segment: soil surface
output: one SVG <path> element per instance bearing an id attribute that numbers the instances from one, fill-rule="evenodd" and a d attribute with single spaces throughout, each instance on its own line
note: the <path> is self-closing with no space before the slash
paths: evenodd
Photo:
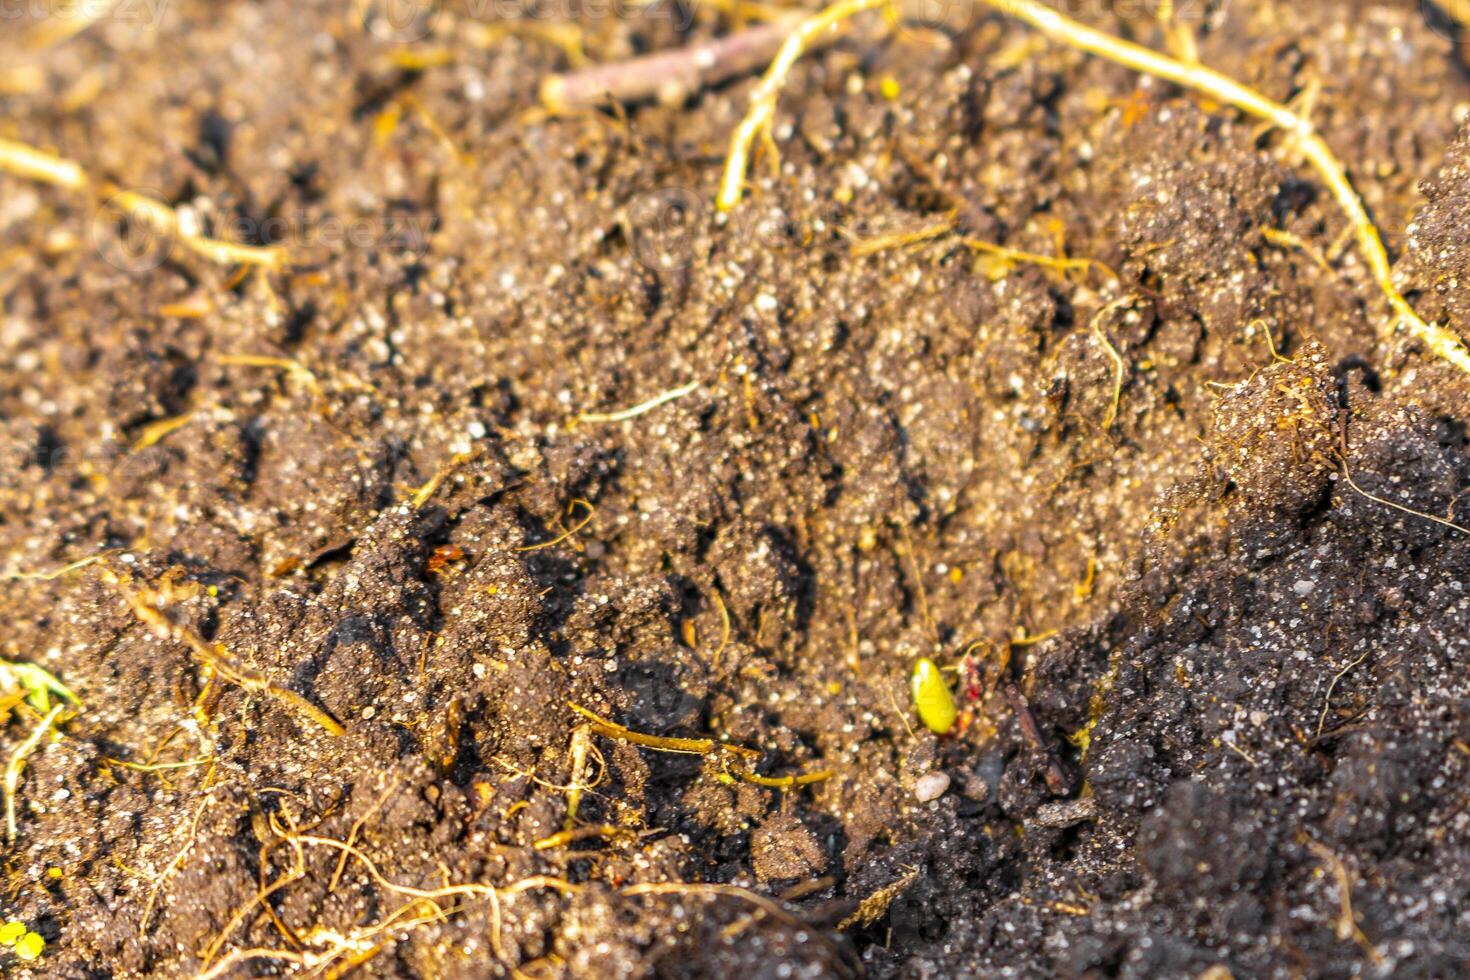
<path id="1" fill-rule="evenodd" d="M 451 3 L 404 20 L 406 4 L 175 1 L 121 5 L 84 31 L 37 51 L 13 12 L 0 30 L 0 64 L 26 67 L 0 99 L 0 135 L 63 154 L 95 176 L 166 201 L 203 234 L 293 249 L 290 269 L 241 273 L 129 229 L 87 197 L 0 174 L 0 653 L 47 669 L 81 699 L 24 762 L 1 910 L 46 938 L 37 962 L 0 954 L 14 975 L 488 977 L 1453 976 L 1470 964 L 1470 539 L 1469 379 L 1396 332 L 1332 197 L 1281 136 L 1230 110 L 1037 38 L 1023 26 L 957 0 L 926 24 L 871 19 L 796 66 L 744 205 L 722 218 L 712 208 L 726 142 L 756 80 L 748 74 L 679 101 L 547 117 L 536 97 L 547 74 L 711 38 L 737 28 L 728 7 Z M 1424 316 L 1470 332 L 1470 80 L 1447 18 L 1419 2 L 1176 3 L 1203 62 L 1311 114 L 1380 223 L 1402 289 Z M 941 738 L 919 724 L 907 678 L 921 656 L 949 667 L 966 717 Z M 1073 8 L 1086 21 L 1164 49 L 1169 35 L 1148 4 Z M 1096 264 L 1062 270 L 970 248 L 967 239 Z M 2 751 L 18 751 L 39 714 L 12 704 Z M 709 740 L 706 754 L 664 752 L 641 736 Z M 624 421 L 605 417 L 678 388 L 684 393 Z"/>

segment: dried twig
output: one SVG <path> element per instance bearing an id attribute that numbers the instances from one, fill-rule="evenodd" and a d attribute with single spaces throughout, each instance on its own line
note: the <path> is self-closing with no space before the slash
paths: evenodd
<path id="1" fill-rule="evenodd" d="M 1030 709 L 1028 701 L 1015 684 L 1007 684 L 1004 690 L 1014 712 L 1025 739 L 1043 756 L 1045 763 L 1045 780 L 1050 791 L 1056 795 L 1064 795 L 1070 791 L 1072 781 L 1053 752 Z"/>
<path id="2" fill-rule="evenodd" d="M 546 78 L 539 91 L 544 108 L 554 113 L 616 102 L 635 102 L 654 98 L 671 105 L 706 87 L 759 68 L 773 57 L 800 18 L 791 17 L 741 30 L 710 41 L 649 54 L 624 61 L 598 65 Z"/>

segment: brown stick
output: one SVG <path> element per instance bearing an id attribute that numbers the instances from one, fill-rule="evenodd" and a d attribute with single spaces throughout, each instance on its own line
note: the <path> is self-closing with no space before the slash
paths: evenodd
<path id="1" fill-rule="evenodd" d="M 1046 762 L 1045 779 L 1049 790 L 1056 795 L 1064 795 L 1070 791 L 1071 780 L 1054 755 L 1033 714 L 1025 697 L 1015 684 L 1006 684 L 1005 694 L 1012 707 L 1023 735 L 1030 744 L 1044 756 Z"/>
<path id="2" fill-rule="evenodd" d="M 618 102 L 636 102 L 654 98 L 665 104 L 677 103 L 700 89 L 761 68 L 770 61 L 801 17 L 797 16 L 775 20 L 709 41 L 675 49 L 656 52 L 625 61 L 598 65 L 576 71 L 547 77 L 539 93 L 544 107 L 554 113 Z"/>

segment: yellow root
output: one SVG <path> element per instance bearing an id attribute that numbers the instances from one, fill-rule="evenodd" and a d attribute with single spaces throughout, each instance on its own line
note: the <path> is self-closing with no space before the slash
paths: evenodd
<path id="1" fill-rule="evenodd" d="M 240 366 L 275 369 L 279 369 L 301 382 L 314 397 L 321 397 L 323 393 L 318 377 L 311 370 L 293 359 L 261 355 L 239 354 L 226 354 L 218 357 L 218 363 L 227 366 Z"/>
<path id="2" fill-rule="evenodd" d="M 591 743 L 589 726 L 583 725 L 575 729 L 572 736 L 569 749 L 571 768 L 570 782 L 566 790 L 567 812 L 564 827 L 564 831 L 571 831 L 575 827 L 576 817 L 584 791 L 591 786 L 585 782 L 585 777 L 589 754 L 595 751 Z"/>
<path id="3" fill-rule="evenodd" d="M 758 136 L 767 131 L 773 117 L 777 99 L 794 64 L 820 34 L 863 12 L 887 5 L 893 0 L 839 0 L 822 11 L 796 24 L 750 97 L 750 108 L 732 136 L 722 183 L 716 204 L 721 211 L 730 211 L 742 198 L 751 147 Z"/>
<path id="4" fill-rule="evenodd" d="M 128 577 L 108 569 L 103 576 L 104 581 L 120 593 L 137 619 L 162 637 L 185 645 L 212 682 L 205 687 L 207 692 L 216 677 L 252 693 L 263 694 L 279 702 L 334 736 L 345 735 L 345 728 L 328 714 L 294 691 L 281 687 L 237 664 L 223 645 L 209 643 L 192 630 L 173 621 L 158 604 L 151 591 L 136 589 Z"/>
<path id="5" fill-rule="evenodd" d="M 787 789 L 811 784 L 832 778 L 835 773 L 829 770 L 781 777 L 760 776 L 751 770 L 751 760 L 759 759 L 761 751 L 747 747 L 708 739 L 695 739 L 655 736 L 637 732 L 602 718 L 584 707 L 571 703 L 572 710 L 588 719 L 590 724 L 584 727 L 593 733 L 664 752 L 705 756 L 717 756 L 722 768 L 720 779 L 727 781 L 738 779 L 756 785 L 770 788 Z"/>
<path id="6" fill-rule="evenodd" d="M 770 788 L 789 789 L 794 787 L 808 785 L 828 780 L 836 774 L 830 770 L 820 770 L 800 775 L 790 775 L 782 777 L 765 777 L 746 771 L 738 771 L 736 774 L 738 778 L 755 785 Z"/>
<path id="7" fill-rule="evenodd" d="M 197 413 L 191 410 L 182 414 L 160 420 L 146 425 L 132 447 L 132 451 L 139 452 L 157 444 L 174 432 L 182 428 L 192 421 Z"/>
<path id="8" fill-rule="evenodd" d="M 1127 373 L 1127 366 L 1121 355 L 1102 330 L 1101 321 L 1118 308 L 1129 305 L 1137 298 L 1130 295 L 1106 305 L 1092 318 L 1091 329 L 1093 334 L 1108 355 L 1114 366 L 1114 383 L 1109 411 L 1103 425 L 1103 431 L 1109 431 L 1118 417 L 1123 386 Z"/>
<path id="9" fill-rule="evenodd" d="M 701 384 L 697 381 L 692 381 L 681 386 L 663 392 L 648 400 L 630 408 L 610 413 L 581 413 L 575 418 L 575 423 L 612 423 L 630 420 L 656 408 L 689 394 L 696 390 Z"/>
<path id="10" fill-rule="evenodd" d="M 414 509 L 420 509 L 435 495 L 445 479 L 463 465 L 477 458 L 479 454 L 478 449 L 454 454 L 447 463 L 440 467 L 426 483 L 412 490 L 410 497 Z"/>
<path id="11" fill-rule="evenodd" d="M 29 94 L 42 90 L 46 84 L 45 74 L 36 66 L 23 65 L 19 66 L 0 68 L 0 94 Z"/>
<path id="12" fill-rule="evenodd" d="M 173 208 L 150 197 L 120 188 L 108 181 L 94 182 L 78 163 L 40 150 L 20 142 L 0 139 L 0 170 L 31 180 L 79 193 L 90 192 L 125 214 L 129 219 L 143 222 L 148 229 L 173 238 L 195 253 L 214 263 L 230 265 L 237 264 L 279 269 L 289 264 L 289 254 L 284 248 L 241 245 L 196 234 L 185 230 Z"/>
<path id="13" fill-rule="evenodd" d="M 13 843 L 18 832 L 15 810 L 15 803 L 25 759 L 35 750 L 65 708 L 63 704 L 57 704 L 46 714 L 23 742 L 13 752 L 6 767 L 4 784 L 6 812 L 7 840 Z"/>
<path id="14" fill-rule="evenodd" d="M 899 248 L 932 240 L 948 234 L 953 231 L 956 225 L 956 217 L 950 216 L 940 222 L 910 231 L 885 234 L 871 237 L 854 239 L 850 248 L 854 257 L 866 257 L 892 249 Z"/>
<path id="15" fill-rule="evenodd" d="M 608 840 L 623 840 L 636 839 L 637 835 L 633 831 L 613 825 L 599 824 L 564 830 L 533 842 L 532 848 L 539 851 L 562 847 L 583 840 L 598 837 Z"/>
<path id="16" fill-rule="evenodd" d="M 53 581 L 104 559 L 112 552 L 106 552 L 72 562 L 57 569 L 46 571 L 13 571 L 0 575 L 0 581 Z"/>
<path id="17" fill-rule="evenodd" d="M 1119 277 L 1109 266 L 1097 260 L 1085 258 L 1055 257 L 1012 249 L 1008 247 L 977 239 L 964 239 L 963 243 L 973 251 L 992 257 L 1008 264 L 1030 264 L 1049 268 L 1060 273 L 1072 271 L 1084 272 L 1096 269 L 1114 282 Z"/>
<path id="18" fill-rule="evenodd" d="M 520 553 L 549 549 L 574 538 L 579 532 L 587 527 L 595 517 L 596 509 L 591 503 L 580 498 L 574 498 L 568 506 L 568 516 L 579 507 L 585 509 L 585 514 L 582 520 L 570 528 L 565 528 L 558 519 L 558 526 L 562 528 L 561 533 L 554 538 L 547 541 L 531 545 L 521 546 L 514 550 Z M 576 550 L 581 551 L 581 544 L 573 542 L 573 546 Z"/>
<path id="19" fill-rule="evenodd" d="M 986 4 L 1031 26 L 1050 40 L 1189 89 L 1236 108 L 1284 131 L 1326 184 L 1347 217 L 1364 261 L 1396 316 L 1384 333 L 1401 323 L 1435 355 L 1470 374 L 1470 351 L 1452 332 L 1422 320 L 1392 283 L 1391 268 L 1380 234 L 1337 158 L 1309 121 L 1285 105 L 1268 98 L 1222 74 L 1198 64 L 1181 61 L 1082 24 L 1035 0 L 982 0 Z M 839 0 L 796 26 L 751 96 L 751 106 L 733 134 L 716 205 L 724 212 L 740 203 L 752 145 L 757 136 L 769 129 L 777 97 L 793 65 L 817 35 L 862 12 L 885 5 L 891 0 Z"/>
<path id="20" fill-rule="evenodd" d="M 654 736 L 636 732 L 614 722 L 606 720 L 588 709 L 576 704 L 570 704 L 572 710 L 590 721 L 590 729 L 593 733 L 664 752 L 699 755 L 708 755 L 715 751 L 718 743 L 711 739 L 695 739 Z"/>
<path id="21" fill-rule="evenodd" d="M 338 851 L 343 859 L 355 859 L 378 887 L 408 900 L 373 925 L 342 932 L 319 925 L 295 935 L 277 924 L 300 951 L 255 947 L 230 951 L 199 977 L 225 977 L 237 964 L 256 959 L 272 959 L 309 967 L 311 976 L 340 977 L 377 955 L 388 942 L 383 936 L 390 931 L 409 931 L 422 924 L 447 922 L 448 917 L 468 909 L 470 901 L 482 898 L 489 903 L 492 920 L 491 943 L 498 957 L 506 958 L 501 939 L 500 902 L 533 889 L 548 888 L 567 896 L 579 893 L 581 886 L 560 878 L 543 875 L 530 876 L 500 887 L 482 883 L 449 884 L 432 890 L 394 884 L 368 855 L 350 842 L 300 833 L 288 818 L 286 828 L 271 815 L 270 830 L 294 852 L 292 867 L 241 905 L 201 955 L 203 967 L 208 967 L 233 933 L 257 905 L 265 906 L 270 895 L 306 876 L 305 846 L 325 847 Z M 455 899 L 455 905 L 440 905 L 442 899 Z M 336 875 L 328 892 L 336 888 Z"/>
<path id="22" fill-rule="evenodd" d="M 1261 229 L 1261 233 L 1264 239 L 1271 244 L 1284 249 L 1294 248 L 1303 252 L 1324 272 L 1330 272 L 1331 268 L 1322 252 L 1309 242 L 1294 234 L 1287 231 L 1267 226 Z"/>
<path id="23" fill-rule="evenodd" d="M 1409 507 L 1364 490 L 1353 478 L 1347 468 L 1346 460 L 1343 460 L 1341 473 L 1348 486 L 1354 491 L 1368 500 L 1409 515 L 1441 525 L 1470 537 L 1470 529 L 1451 520 Z"/>
<path id="24" fill-rule="evenodd" d="M 188 836 L 183 845 L 160 874 L 153 879 L 138 932 L 139 937 L 146 935 L 153 911 L 162 890 L 169 878 L 185 864 L 197 840 L 199 825 L 206 808 L 213 803 L 208 791 L 212 784 L 215 768 L 212 762 L 203 780 L 204 792 L 195 808 L 193 816 L 188 828 Z"/>
<path id="25" fill-rule="evenodd" d="M 1370 960 L 1376 964 L 1382 961 L 1382 956 L 1358 925 L 1351 898 L 1353 876 L 1341 859 L 1326 846 L 1303 832 L 1299 838 L 1320 860 L 1330 868 L 1336 880 L 1338 892 L 1339 910 L 1335 931 L 1339 940 L 1356 942 L 1364 951 Z"/>

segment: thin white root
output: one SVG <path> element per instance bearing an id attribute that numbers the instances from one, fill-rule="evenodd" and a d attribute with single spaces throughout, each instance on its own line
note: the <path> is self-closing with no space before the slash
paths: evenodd
<path id="1" fill-rule="evenodd" d="M 580 423 L 610 423 L 630 420 L 654 409 L 691 393 L 699 387 L 700 382 L 693 381 L 666 391 L 646 401 L 627 409 L 610 413 L 582 413 L 575 420 Z"/>

